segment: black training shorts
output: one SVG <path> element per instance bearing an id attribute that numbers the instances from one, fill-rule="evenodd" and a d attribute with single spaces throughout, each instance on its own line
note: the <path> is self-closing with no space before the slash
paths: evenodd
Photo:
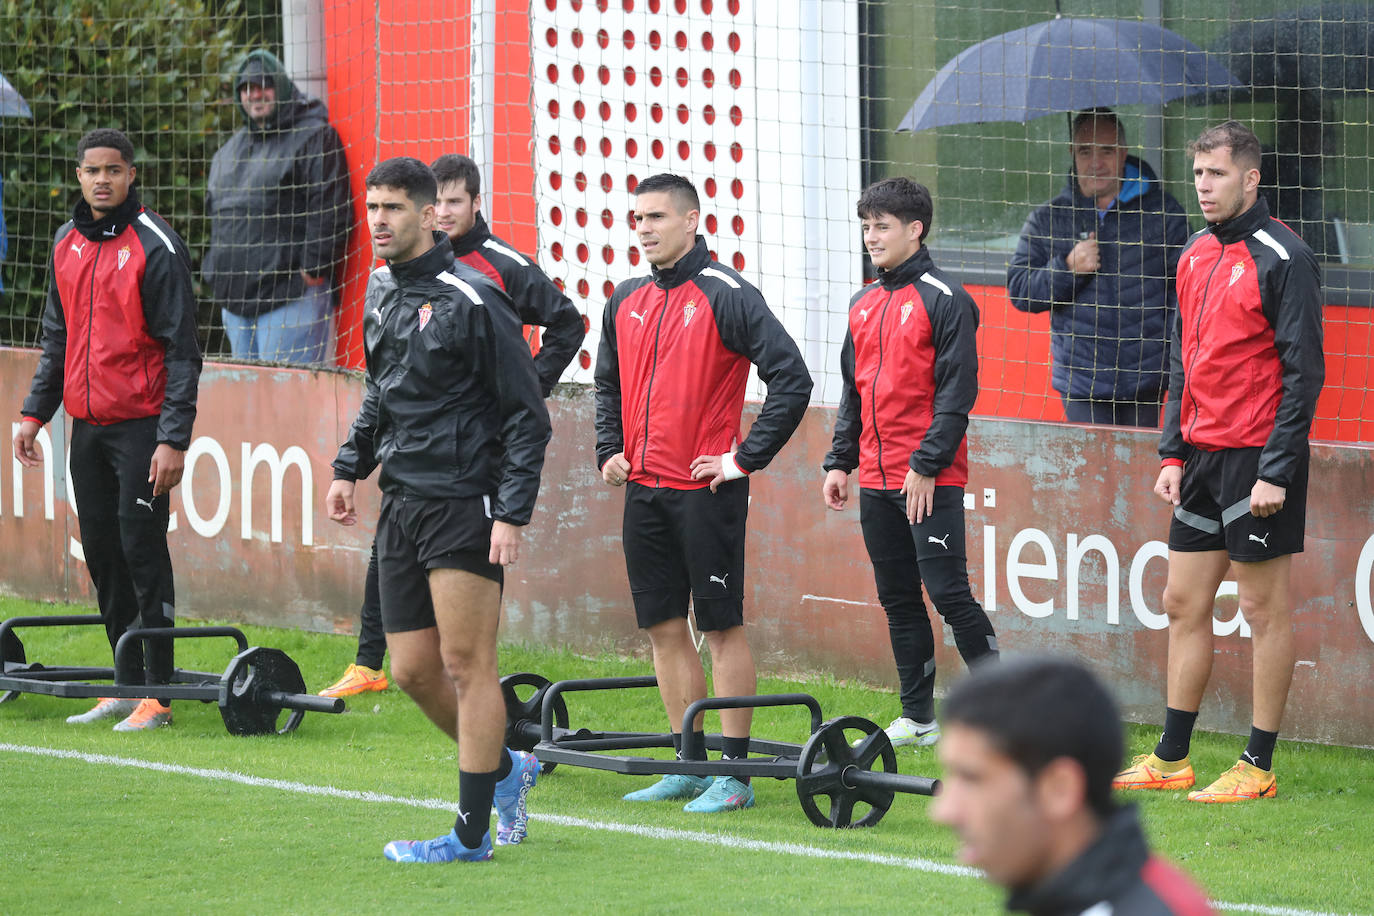
<path id="1" fill-rule="evenodd" d="M 437 626 L 428 581 L 429 569 L 459 569 L 503 584 L 502 566 L 488 562 L 492 522 L 489 497 L 442 499 L 420 499 L 384 494 L 375 538 L 378 560 L 378 578 L 384 631 L 390 633 L 416 630 Z"/>
<path id="2" fill-rule="evenodd" d="M 627 485 L 623 522 L 623 540 L 627 571 L 639 626 L 644 629 L 669 619 L 687 617 L 689 595 L 699 631 L 721 631 L 743 624 L 745 534 L 749 495 L 748 478 L 722 483 L 714 494 L 708 487 L 691 490 L 649 487 L 632 482 Z"/>
<path id="3" fill-rule="evenodd" d="M 1168 543 L 1170 550 L 1185 552 L 1225 550 L 1233 561 L 1257 562 L 1304 551 L 1306 497 L 1309 459 L 1306 453 L 1302 456 L 1286 494 L 1283 508 L 1267 518 L 1256 517 L 1250 513 L 1251 490 L 1256 482 L 1261 447 L 1214 450 L 1195 450 L 1183 469 L 1180 506 L 1175 507 Z"/>

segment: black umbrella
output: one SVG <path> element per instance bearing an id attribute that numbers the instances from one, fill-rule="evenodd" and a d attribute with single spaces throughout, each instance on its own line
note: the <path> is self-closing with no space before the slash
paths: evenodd
<path id="1" fill-rule="evenodd" d="M 1332 2 L 1240 22 L 1214 43 L 1211 49 L 1255 98 L 1271 98 L 1286 91 L 1362 91 L 1374 88 L 1374 8 L 1364 3 Z"/>
<path id="2" fill-rule="evenodd" d="M 1333 103 L 1337 95 L 1374 89 L 1374 8 L 1361 2 L 1329 2 L 1240 22 L 1214 42 L 1210 49 L 1247 88 L 1214 94 L 1218 101 L 1272 101 L 1276 106 L 1276 148 L 1266 152 L 1262 166 L 1262 190 L 1273 212 L 1296 229 L 1320 256 L 1336 256 L 1340 244 L 1323 199 L 1322 159 L 1332 140 L 1337 120 Z"/>

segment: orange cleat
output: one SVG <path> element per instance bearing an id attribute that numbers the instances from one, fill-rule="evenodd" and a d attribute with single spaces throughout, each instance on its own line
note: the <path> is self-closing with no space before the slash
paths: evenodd
<path id="1" fill-rule="evenodd" d="M 1204 803 L 1227 803 L 1277 797 L 1277 779 L 1272 771 L 1266 771 L 1244 761 L 1239 761 L 1206 788 L 1188 793 L 1188 801 Z"/>
<path id="2" fill-rule="evenodd" d="M 172 716 L 170 706 L 164 705 L 154 698 L 146 698 L 140 702 L 135 710 L 126 718 L 114 726 L 114 730 L 122 732 L 140 730 L 151 730 L 170 724 Z"/>
<path id="3" fill-rule="evenodd" d="M 1188 756 L 1179 761 L 1164 761 L 1152 754 L 1134 756 L 1131 766 L 1118 773 L 1113 780 L 1112 788 L 1123 790 L 1177 790 L 1191 788 L 1195 783 L 1195 775 Z"/>
<path id="4" fill-rule="evenodd" d="M 346 697 L 370 691 L 384 691 L 390 686 L 384 671 L 355 664 L 350 664 L 343 675 L 337 682 L 320 692 L 319 696 L 330 697 Z"/>

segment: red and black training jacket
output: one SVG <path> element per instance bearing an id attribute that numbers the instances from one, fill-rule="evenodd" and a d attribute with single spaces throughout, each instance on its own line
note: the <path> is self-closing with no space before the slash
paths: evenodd
<path id="1" fill-rule="evenodd" d="M 1283 223 L 1271 217 L 1263 197 L 1245 213 L 1193 235 L 1180 258 L 1176 282 L 1179 306 L 1172 347 L 1172 377 L 1159 450 L 1165 464 L 1183 464 L 1194 448 L 1212 451 L 1224 448 L 1262 447 L 1257 477 L 1286 488 L 1304 454 L 1324 376 L 1321 284 L 1318 264 L 1311 249 Z"/>
<path id="2" fill-rule="evenodd" d="M 578 309 L 535 263 L 506 242 L 492 234 L 482 215 L 478 213 L 473 227 L 452 243 L 456 258 L 483 273 L 509 296 L 522 323 L 542 328 L 539 350 L 533 359 L 545 399 L 580 348 L 586 332 L 586 324 Z"/>
<path id="3" fill-rule="evenodd" d="M 831 448 L 824 461 L 824 469 L 858 470 L 860 487 L 892 491 L 902 487 L 908 469 L 935 480 L 937 486 L 966 486 L 968 475 L 966 432 L 969 414 L 978 396 L 976 333 L 980 318 L 971 296 L 952 278 L 935 267 L 929 251 L 924 247 L 898 267 L 879 273 L 879 281 L 859 290 L 850 301 L 848 330 L 841 355 L 843 386 Z"/>
<path id="4" fill-rule="evenodd" d="M 196 331 L 196 304 L 184 241 L 158 216 L 140 205 L 132 190 L 122 205 L 97 220 L 85 200 L 78 202 L 72 219 L 58 229 L 50 262 L 52 273 L 44 315 L 40 358 L 29 394 L 22 407 L 23 416 L 47 423 L 61 404 L 70 416 L 99 426 L 158 415 L 157 441 L 185 451 L 190 445 L 202 361 Z"/>
<path id="5" fill-rule="evenodd" d="M 704 488 L 710 481 L 691 479 L 690 463 L 700 455 L 720 455 L 735 449 L 735 463 L 747 473 L 765 468 L 796 429 L 808 404 L 813 382 L 797 346 L 757 290 L 730 268 L 713 261 L 702 237 L 674 267 L 620 283 L 606 306 L 596 369 L 597 467 L 622 451 L 631 465 L 629 480 L 648 486 L 683 490 Z M 746 439 L 739 441 L 744 396 L 751 362 L 767 387 L 767 397 Z"/>
<path id="6" fill-rule="evenodd" d="M 1150 852 L 1134 807 L 1121 807 L 1104 817 L 1097 838 L 1065 867 L 1030 886 L 1012 888 L 1005 905 L 1008 911 L 1043 916 L 1083 916 L 1090 913 L 1120 916 L 1211 916 L 1214 912 L 1203 891 L 1182 871 Z"/>

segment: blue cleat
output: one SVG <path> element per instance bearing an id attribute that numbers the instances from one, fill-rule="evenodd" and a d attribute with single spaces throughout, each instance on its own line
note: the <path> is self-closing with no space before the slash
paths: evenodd
<path id="1" fill-rule="evenodd" d="M 408 863 L 418 862 L 423 863 L 474 862 L 491 860 L 493 855 L 490 834 L 485 834 L 478 848 L 472 849 L 463 846 L 454 830 L 447 834 L 427 841 L 392 841 L 384 847 L 384 856 L 389 860 Z"/>
<path id="2" fill-rule="evenodd" d="M 670 774 L 663 777 L 656 783 L 646 788 L 631 792 L 623 796 L 623 800 L 638 802 L 647 801 L 666 801 L 688 799 L 696 799 L 712 785 L 712 777 L 680 774 Z"/>
<path id="3" fill-rule="evenodd" d="M 706 791 L 711 784 L 711 777 L 680 774 L 671 774 L 663 777 L 660 781 L 649 787 L 626 794 L 622 799 L 629 801 L 663 801 L 687 799 L 694 799 Z"/>
<path id="4" fill-rule="evenodd" d="M 520 844 L 526 836 L 528 815 L 526 801 L 529 791 L 536 783 L 540 764 L 533 753 L 505 749 L 512 761 L 512 771 L 496 785 L 494 801 L 498 816 L 495 845 L 499 846 Z"/>
<path id="5" fill-rule="evenodd" d="M 716 813 L 753 807 L 755 803 L 755 795 L 752 786 L 732 776 L 722 775 L 716 777 L 708 789 L 699 797 L 684 806 L 683 811 L 697 813 Z"/>

